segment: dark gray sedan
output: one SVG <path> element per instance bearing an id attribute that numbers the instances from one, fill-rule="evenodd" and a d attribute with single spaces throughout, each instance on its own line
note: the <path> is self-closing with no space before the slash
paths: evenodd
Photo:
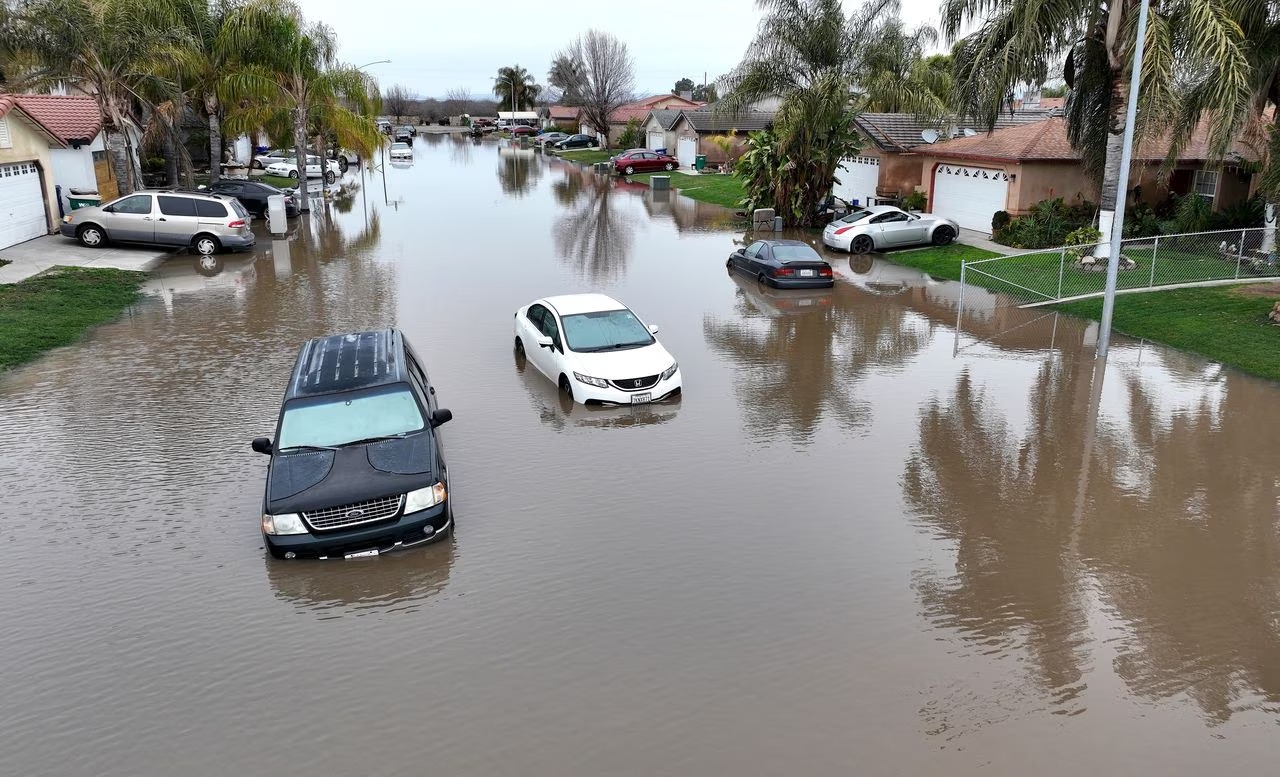
<path id="1" fill-rule="evenodd" d="M 796 288 L 828 288 L 834 286 L 834 278 L 831 266 L 808 244 L 797 240 L 760 240 L 732 253 L 726 263 L 728 268 L 755 278 L 761 283 L 781 289 Z"/>

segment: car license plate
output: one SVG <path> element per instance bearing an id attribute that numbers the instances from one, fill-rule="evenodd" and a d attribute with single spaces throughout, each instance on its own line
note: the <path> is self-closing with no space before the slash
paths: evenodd
<path id="1" fill-rule="evenodd" d="M 644 392 L 631 395 L 631 404 L 640 404 L 652 402 L 652 397 L 651 392 Z"/>
<path id="2" fill-rule="evenodd" d="M 815 270 L 800 270 L 799 274 L 801 278 L 802 277 L 815 277 Z"/>
<path id="3" fill-rule="evenodd" d="M 379 556 L 379 550 L 375 548 L 372 549 L 345 554 L 344 558 L 348 559 L 366 557 Z"/>

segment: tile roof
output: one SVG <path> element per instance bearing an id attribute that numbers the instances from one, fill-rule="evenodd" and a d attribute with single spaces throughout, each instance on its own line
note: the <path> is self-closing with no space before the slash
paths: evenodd
<path id="1" fill-rule="evenodd" d="M 96 101 L 93 97 L 82 95 L 57 95 L 23 94 L 15 96 L 18 104 L 26 114 L 34 118 L 60 140 L 64 142 L 82 141 L 87 142 L 96 137 L 102 128 L 102 117 Z"/>
<path id="2" fill-rule="evenodd" d="M 853 120 L 858 129 L 882 149 L 904 151 L 926 144 L 922 136 L 923 132 L 931 129 L 945 133 L 946 127 L 939 128 L 936 124 L 921 121 L 910 113 L 861 113 Z M 997 119 L 995 128 L 1000 129 L 1043 121 L 1055 115 L 1052 110 L 1019 110 L 1011 112 L 1003 112 Z M 960 130 L 967 127 L 978 129 L 980 125 L 962 120 L 950 124 Z"/>
<path id="3" fill-rule="evenodd" d="M 1066 119 L 1055 117 L 1044 121 L 1001 129 L 992 132 L 938 142 L 926 149 L 915 149 L 938 157 L 1022 161 L 1076 161 L 1080 157 L 1068 140 Z M 1211 152 L 1208 127 L 1203 123 L 1194 133 L 1178 157 L 1181 162 L 1206 161 L 1215 158 Z M 1135 158 L 1145 160 L 1162 160 L 1169 150 L 1168 137 L 1144 142 L 1135 150 Z M 1232 151 L 1245 159 L 1255 160 L 1260 157 L 1255 150 L 1246 144 L 1238 141 Z"/>
<path id="4" fill-rule="evenodd" d="M 693 108 L 705 105 L 705 103 L 688 99 L 672 94 L 658 94 L 629 103 L 628 106 L 647 106 L 651 108 L 658 103 L 669 100 L 676 100 L 683 104 L 683 107 Z"/>
<path id="5" fill-rule="evenodd" d="M 50 128 L 44 124 L 36 117 L 27 112 L 19 102 L 27 95 L 0 94 L 0 119 L 15 111 L 25 119 L 38 130 L 45 134 L 52 141 L 60 145 L 65 145 L 64 141 Z"/>
<path id="6" fill-rule="evenodd" d="M 581 109 L 576 106 L 550 105 L 548 114 L 551 119 L 576 119 Z"/>
<path id="7" fill-rule="evenodd" d="M 733 113 L 704 109 L 700 110 L 686 110 L 681 112 L 681 116 L 698 132 L 727 132 L 732 131 L 745 132 L 765 129 L 773 123 L 776 113 L 769 111 L 749 111 L 738 113 Z"/>

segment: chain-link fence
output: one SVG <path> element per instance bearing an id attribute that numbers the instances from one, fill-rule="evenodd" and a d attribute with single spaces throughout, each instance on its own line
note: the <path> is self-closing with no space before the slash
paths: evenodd
<path id="1" fill-rule="evenodd" d="M 1263 250 L 1265 228 L 1242 229 L 1126 239 L 1121 243 L 1117 289 L 1123 291 L 1198 284 L 1214 285 L 1280 277 L 1276 247 Z M 1079 245 L 964 262 L 961 281 L 1030 298 L 1033 305 L 1099 296 L 1105 293 L 1108 258 L 1095 258 L 1097 245 Z"/>

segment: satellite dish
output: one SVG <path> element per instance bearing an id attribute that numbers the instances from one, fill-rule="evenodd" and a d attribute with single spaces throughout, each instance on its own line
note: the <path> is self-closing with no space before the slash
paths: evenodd
<path id="1" fill-rule="evenodd" d="M 964 128 L 963 132 L 964 136 L 969 137 L 973 137 L 978 133 L 974 129 L 970 128 Z"/>
<path id="2" fill-rule="evenodd" d="M 935 143 L 939 138 L 939 134 L 935 130 L 927 129 L 921 132 L 921 136 L 924 141 L 929 144 Z"/>
<path id="3" fill-rule="evenodd" d="M 953 125 L 948 128 L 948 138 L 954 138 L 960 136 L 960 128 Z"/>

